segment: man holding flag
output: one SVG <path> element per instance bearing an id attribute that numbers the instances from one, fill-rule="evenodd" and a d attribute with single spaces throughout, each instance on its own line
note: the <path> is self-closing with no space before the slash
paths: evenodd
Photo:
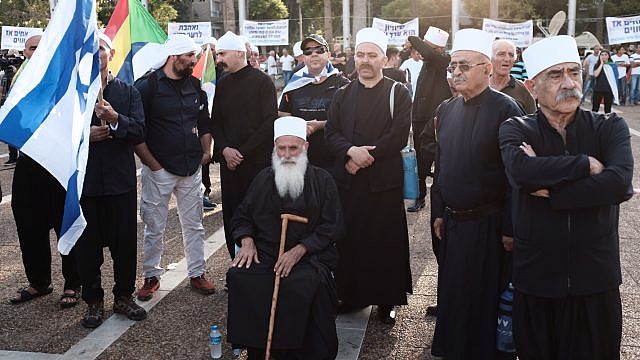
<path id="1" fill-rule="evenodd" d="M 10 95 L 0 112 L 0 139 L 16 147 L 24 154 L 21 169 L 16 169 L 12 205 L 19 235 L 29 286 L 21 290 L 13 302 L 26 301 L 52 292 L 51 283 L 49 232 L 53 227 L 59 237 L 58 248 L 63 255 L 68 255 L 86 225 L 79 203 L 79 197 L 82 192 L 89 140 L 89 124 L 100 85 L 99 74 L 98 40 L 96 34 L 96 6 L 93 0 L 76 0 L 59 3 L 39 46 L 13 87 Z M 65 279 L 65 292 L 61 306 L 66 307 L 75 304 L 79 284 L 74 264 L 66 262 L 62 273 L 69 274 Z M 42 208 L 44 195 L 47 211 L 34 217 L 33 208 Z M 34 188 L 39 189 L 38 196 L 34 196 Z M 34 176 L 34 171 L 39 171 L 40 176 Z"/>

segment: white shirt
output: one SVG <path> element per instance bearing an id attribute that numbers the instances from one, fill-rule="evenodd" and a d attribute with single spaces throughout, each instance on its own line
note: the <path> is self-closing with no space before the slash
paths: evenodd
<path id="1" fill-rule="evenodd" d="M 623 65 L 626 64 L 630 64 L 629 56 L 626 53 L 621 56 L 615 55 L 611 55 L 611 59 L 614 63 L 618 64 L 618 79 L 622 78 L 626 76 L 626 70 L 627 68 Z"/>
<path id="2" fill-rule="evenodd" d="M 595 65 L 599 58 L 599 55 L 594 55 L 596 54 L 592 53 L 587 56 L 588 68 L 588 74 L 592 76 L 593 76 Z"/>
<path id="3" fill-rule="evenodd" d="M 285 71 L 291 71 L 293 67 L 294 59 L 291 55 L 285 55 L 287 56 L 282 56 L 280 57 L 280 61 L 282 65 L 282 70 Z"/>
<path id="4" fill-rule="evenodd" d="M 411 83 L 412 89 L 412 100 L 414 99 L 418 80 L 423 63 L 422 59 L 417 61 L 412 58 L 409 58 L 403 62 L 399 68 L 402 70 L 407 70 L 409 73 L 409 78 Z"/>
<path id="5" fill-rule="evenodd" d="M 269 56 L 267 60 L 267 71 L 269 75 L 276 75 L 277 73 L 277 62 L 274 56 Z"/>
<path id="6" fill-rule="evenodd" d="M 640 54 L 636 53 L 632 54 L 631 57 L 630 56 L 632 64 L 634 62 L 638 64 L 640 64 Z M 640 75 L 640 66 L 634 68 L 632 68 L 631 73 L 633 75 Z"/>

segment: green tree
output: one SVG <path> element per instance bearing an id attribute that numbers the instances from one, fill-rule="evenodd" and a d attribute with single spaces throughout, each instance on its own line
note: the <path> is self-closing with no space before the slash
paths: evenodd
<path id="1" fill-rule="evenodd" d="M 289 17 L 289 12 L 287 6 L 280 0 L 249 0 L 247 6 L 248 4 L 248 9 L 247 16 L 249 20 L 268 20 L 285 19 Z"/>
<path id="2" fill-rule="evenodd" d="M 9 26 L 19 26 L 44 28 L 47 26 L 50 19 L 50 13 L 48 0 L 2 0 L 0 3 L 0 25 Z"/>
<path id="3" fill-rule="evenodd" d="M 419 16 L 419 35 L 424 34 L 429 26 L 434 26 L 449 32 L 451 25 L 451 2 L 447 1 L 446 2 L 435 0 L 415 0 L 417 12 L 414 12 L 412 0 L 395 0 L 381 7 L 381 17 L 387 20 L 403 23 Z"/>
<path id="4" fill-rule="evenodd" d="M 498 19 L 494 20 L 502 20 L 506 22 L 521 22 L 526 20 L 539 18 L 536 11 L 535 1 L 526 0 L 499 0 Z M 472 19 L 472 24 L 476 27 L 480 28 L 482 25 L 482 18 L 489 18 L 489 6 L 490 0 L 476 0 L 474 1 L 465 1 L 464 5 L 467 12 Z"/>
<path id="5" fill-rule="evenodd" d="M 173 6 L 172 2 L 165 1 L 161 0 L 149 0 L 148 5 L 148 9 L 150 13 L 155 19 L 163 30 L 166 32 L 168 23 L 174 21 L 178 16 L 178 12 Z"/>

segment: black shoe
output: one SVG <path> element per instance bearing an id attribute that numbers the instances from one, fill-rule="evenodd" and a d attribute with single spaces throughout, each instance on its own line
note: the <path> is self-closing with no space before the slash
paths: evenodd
<path id="1" fill-rule="evenodd" d="M 207 211 L 214 210 L 217 206 L 217 204 L 215 203 L 210 201 L 208 197 L 203 197 L 203 210 Z"/>
<path id="2" fill-rule="evenodd" d="M 88 305 L 87 309 L 80 322 L 83 327 L 88 328 L 96 328 L 102 324 L 104 316 L 104 305 L 102 300 L 97 302 L 91 303 L 86 304 Z"/>
<path id="3" fill-rule="evenodd" d="M 393 310 L 393 306 L 389 305 L 378 305 L 378 312 L 377 314 L 380 321 L 384 324 L 391 325 L 395 324 L 395 320 L 396 314 L 395 310 Z"/>
<path id="4" fill-rule="evenodd" d="M 147 318 L 147 314 L 146 310 L 138 305 L 134 300 L 132 296 L 121 296 L 114 301 L 113 308 L 113 312 L 122 314 L 126 315 L 130 319 L 136 321 L 143 320 Z"/>
<path id="5" fill-rule="evenodd" d="M 407 209 L 408 212 L 417 212 L 421 210 L 421 209 L 425 207 L 425 200 L 423 199 L 419 199 L 415 200 L 414 204 L 408 208 Z"/>
<path id="6" fill-rule="evenodd" d="M 435 305 L 429 305 L 426 310 L 426 314 L 429 316 L 437 316 L 438 309 L 437 304 L 433 304 Z"/>

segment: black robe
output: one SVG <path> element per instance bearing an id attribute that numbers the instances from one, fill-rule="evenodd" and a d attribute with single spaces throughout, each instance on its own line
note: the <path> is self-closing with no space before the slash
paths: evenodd
<path id="1" fill-rule="evenodd" d="M 504 250 L 501 243 L 502 235 L 512 235 L 511 222 L 509 217 L 507 196 L 509 189 L 500 154 L 498 139 L 498 126 L 511 116 L 523 115 L 523 111 L 513 99 L 488 87 L 482 93 L 467 101 L 462 97 L 455 98 L 441 105 L 438 112 L 438 148 L 436 160 L 436 178 L 432 189 L 433 217 L 444 218 L 443 233 L 439 251 L 440 257 L 438 283 L 438 314 L 431 354 L 452 359 L 495 359 L 495 343 L 498 297 L 501 289 L 500 270 L 504 259 Z M 457 211 L 477 209 L 492 204 L 494 209 L 486 214 L 470 219 L 456 218 L 445 214 L 445 206 Z"/>
<path id="2" fill-rule="evenodd" d="M 404 86 L 396 85 L 393 118 L 390 113 L 390 90 L 395 81 L 384 78 L 372 88 L 365 88 L 359 81 L 355 81 L 337 91 L 331 105 L 325 131 L 328 147 L 336 155 L 335 175 L 345 216 L 346 236 L 338 245 L 340 257 L 337 277 L 340 300 L 352 305 L 361 306 L 373 304 L 400 305 L 408 303 L 406 294 L 412 292 L 408 234 L 403 198 L 403 167 L 400 150 L 407 144 L 410 122 L 411 102 L 408 90 Z M 359 170 L 355 176 L 348 174 L 343 166 L 349 158 L 346 154 L 350 146 L 373 145 L 377 147 L 369 153 L 376 159 L 370 167 Z"/>
<path id="3" fill-rule="evenodd" d="M 303 359 L 334 359 L 337 353 L 337 338 L 335 324 L 337 300 L 333 272 L 337 264 L 337 252 L 335 243 L 342 231 L 342 216 L 338 201 L 337 189 L 333 180 L 326 171 L 309 165 L 306 172 L 303 195 L 294 200 L 288 197 L 283 199 L 278 195 L 275 185 L 273 168 L 267 168 L 258 174 L 234 215 L 232 232 L 234 241 L 240 246 L 242 237 L 251 236 L 257 248 L 260 264 L 252 264 L 250 268 L 231 268 L 226 275 L 229 288 L 228 331 L 228 342 L 250 348 L 265 348 L 274 280 L 274 265 L 277 260 L 281 229 L 280 213 L 290 213 L 309 218 L 308 225 L 289 221 L 285 246 L 285 252 L 300 243 L 306 247 L 307 253 L 294 267 L 288 278 L 281 279 L 272 349 L 284 349 L 289 357 Z"/>
<path id="4" fill-rule="evenodd" d="M 236 209 L 244 197 L 253 179 L 262 169 L 269 166 L 273 147 L 273 123 L 277 116 L 276 92 L 272 81 L 266 74 L 247 65 L 242 69 L 234 73 L 228 73 L 219 80 L 212 110 L 212 133 L 216 157 L 220 158 L 220 170 L 223 208 L 223 218 L 227 248 L 232 259 L 235 255 L 233 240 L 231 233 L 231 220 Z M 241 153 L 244 159 L 233 171 L 228 168 L 225 160 L 221 153 L 225 147 L 235 148 Z"/>

